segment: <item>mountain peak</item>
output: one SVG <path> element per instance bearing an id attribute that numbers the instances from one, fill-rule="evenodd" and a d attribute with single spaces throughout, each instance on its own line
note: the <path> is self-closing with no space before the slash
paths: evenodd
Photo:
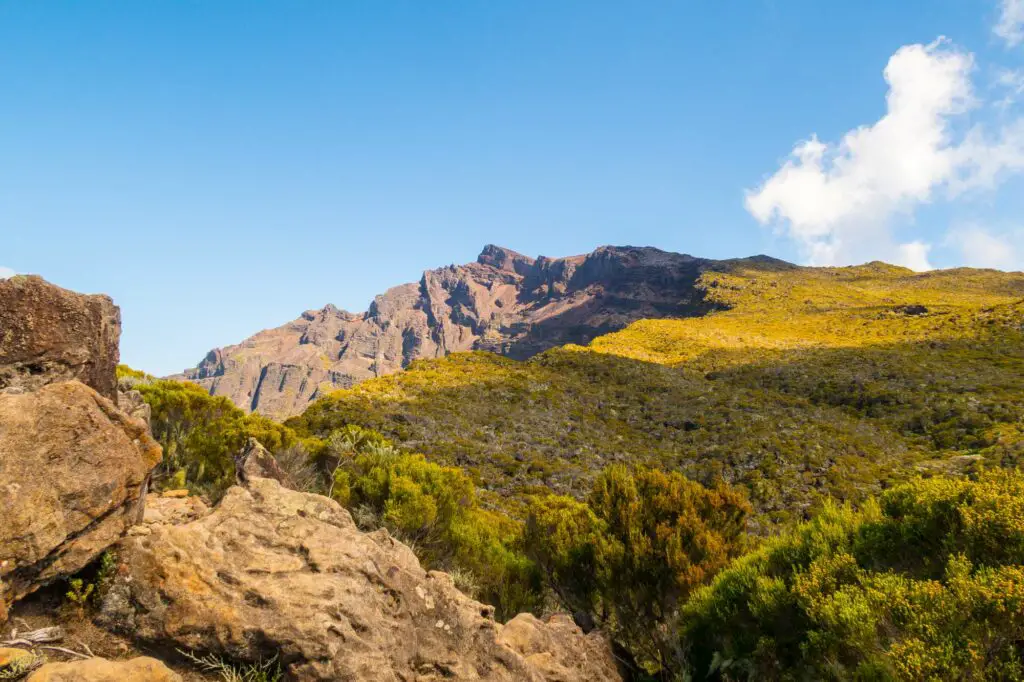
<path id="1" fill-rule="evenodd" d="M 227 396 L 239 407 L 282 418 L 297 414 L 324 392 L 397 371 L 416 359 L 440 357 L 457 351 L 488 350 L 521 360 L 558 345 L 589 343 L 594 337 L 623 328 L 637 319 L 702 315 L 710 308 L 696 282 L 708 261 L 647 247 L 604 246 L 591 253 L 561 258 L 533 258 L 491 243 L 483 248 L 476 263 L 428 270 L 418 283 L 401 284 L 376 297 L 367 312 L 355 315 L 329 307 L 305 312 L 299 319 L 260 333 L 219 353 L 183 374 L 217 395 Z"/>
<path id="2" fill-rule="evenodd" d="M 478 263 L 491 266 L 506 271 L 522 274 L 535 263 L 535 259 L 529 257 L 507 248 L 492 244 L 488 244 L 483 249 L 477 259 Z"/>

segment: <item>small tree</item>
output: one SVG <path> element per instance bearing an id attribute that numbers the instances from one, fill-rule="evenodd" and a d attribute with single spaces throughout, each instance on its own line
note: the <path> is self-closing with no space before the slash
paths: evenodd
<path id="1" fill-rule="evenodd" d="M 527 523 L 527 545 L 531 555 L 545 573 L 553 590 L 569 608 L 586 610 L 614 634 L 649 672 L 681 669 L 682 663 L 672 631 L 679 607 L 692 591 L 704 584 L 745 549 L 745 520 L 751 509 L 744 496 L 724 485 L 709 489 L 676 473 L 667 473 L 640 467 L 632 471 L 618 464 L 605 470 L 596 480 L 586 505 L 567 498 L 550 498 L 538 502 Z"/>

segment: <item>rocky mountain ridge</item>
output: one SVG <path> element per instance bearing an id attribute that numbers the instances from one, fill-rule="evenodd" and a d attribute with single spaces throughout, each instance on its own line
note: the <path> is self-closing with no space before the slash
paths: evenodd
<path id="1" fill-rule="evenodd" d="M 427 270 L 418 281 L 397 286 L 376 297 L 366 312 L 358 315 L 332 306 L 307 311 L 291 323 L 260 332 L 238 344 L 212 350 L 198 366 L 178 376 L 198 383 L 215 395 L 226 396 L 243 409 L 281 418 L 297 414 L 328 390 L 348 387 L 362 380 L 393 373 L 417 359 L 442 357 L 456 351 L 487 350 L 521 360 L 567 342 L 583 344 L 639 319 L 702 315 L 711 308 L 695 283 L 705 270 L 719 266 L 721 262 L 644 247 L 602 247 L 589 254 L 563 258 L 531 258 L 500 246 L 487 245 L 474 263 Z"/>

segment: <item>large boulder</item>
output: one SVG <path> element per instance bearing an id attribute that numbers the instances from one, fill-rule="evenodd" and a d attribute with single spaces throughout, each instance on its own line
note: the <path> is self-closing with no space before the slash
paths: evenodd
<path id="1" fill-rule="evenodd" d="M 38 276 L 16 276 L 0 282 L 0 390 L 13 387 L 31 390 L 53 382 L 77 379 L 110 400 L 117 401 L 115 369 L 119 360 L 120 312 L 108 296 L 79 294 L 48 283 Z"/>
<path id="2" fill-rule="evenodd" d="M 566 617 L 547 622 L 521 615 L 505 626 L 494 621 L 492 608 L 470 599 L 455 588 L 448 574 L 424 571 L 411 550 L 384 531 L 360 533 L 346 510 L 327 497 L 288 490 L 272 479 L 250 477 L 246 487 L 231 487 L 219 505 L 206 516 L 182 525 L 152 523 L 146 533 L 128 537 L 118 546 L 122 564 L 103 607 L 101 623 L 159 646 L 208 652 L 243 661 L 259 661 L 276 655 L 294 679 L 367 681 L 476 680 L 551 682 L 620 680 L 608 643 L 598 632 L 585 635 Z"/>
<path id="3" fill-rule="evenodd" d="M 68 662 L 47 664 L 38 669 L 27 678 L 26 682 L 181 682 L 181 677 L 169 669 L 160 661 L 147 657 L 139 657 L 126 661 L 114 661 L 98 658 Z"/>
<path id="4" fill-rule="evenodd" d="M 128 416 L 117 408 L 116 366 L 119 358 L 120 312 L 108 297 L 77 294 L 49 284 L 36 276 L 20 276 L 0 281 L 0 623 L 5 619 L 8 604 L 49 581 L 78 572 L 115 541 L 140 518 L 148 476 L 161 457 L 160 447 L 150 436 L 146 423 Z"/>
<path id="5" fill-rule="evenodd" d="M 140 519 L 145 484 L 151 471 L 161 458 L 161 449 L 149 434 L 144 423 L 125 416 L 114 404 L 77 380 L 47 385 L 31 393 L 0 392 L 0 583 L 0 613 L 10 603 L 49 581 L 78 572 Z"/>

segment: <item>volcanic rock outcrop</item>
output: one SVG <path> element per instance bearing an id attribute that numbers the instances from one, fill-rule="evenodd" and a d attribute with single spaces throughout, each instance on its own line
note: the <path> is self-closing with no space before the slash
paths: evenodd
<path id="1" fill-rule="evenodd" d="M 695 283 L 698 277 L 717 262 L 650 248 L 603 247 L 590 254 L 560 259 L 533 259 L 501 247 L 487 245 L 475 263 L 426 271 L 418 282 L 397 286 L 376 297 L 366 313 L 353 314 L 331 306 L 306 312 L 291 323 L 259 333 L 237 345 L 211 351 L 199 365 L 180 376 L 206 387 L 213 395 L 226 396 L 243 409 L 281 418 L 301 413 L 310 402 L 329 390 L 347 387 L 365 379 L 395 372 L 417 359 L 441 357 L 455 351 L 486 350 L 522 359 L 557 345 L 583 343 L 642 318 L 677 317 L 704 314 L 709 308 Z"/>
<path id="2" fill-rule="evenodd" d="M 117 401 L 115 370 L 119 360 L 120 312 L 108 296 L 79 294 L 50 284 L 38 276 L 16 276 L 0 281 L 0 390 L 15 387 L 31 389 L 53 382 L 77 379 L 112 401 Z"/>
<path id="3" fill-rule="evenodd" d="M 109 397 L 116 399 L 115 366 L 118 358 L 119 312 L 107 297 L 79 295 L 53 286 L 37 277 L 17 277 L 0 282 L 0 623 L 4 618 L 9 604 L 54 579 L 77 573 L 139 519 L 146 481 L 161 457 L 161 447 L 151 438 L 145 423 L 123 414 Z"/>
<path id="4" fill-rule="evenodd" d="M 606 640 L 597 631 L 584 635 L 568 617 L 555 617 L 546 622 L 522 614 L 504 626 L 494 621 L 491 608 L 462 595 L 445 573 L 424 571 L 411 550 L 384 531 L 359 532 L 346 509 L 326 497 L 288 490 L 272 479 L 250 477 L 246 487 L 233 487 L 209 514 L 185 524 L 153 523 L 118 546 L 122 564 L 102 609 L 101 623 L 157 646 L 209 652 L 240 661 L 258 661 L 277 656 L 292 679 L 366 681 L 485 680 L 527 682 L 611 681 L 621 679 Z"/>

